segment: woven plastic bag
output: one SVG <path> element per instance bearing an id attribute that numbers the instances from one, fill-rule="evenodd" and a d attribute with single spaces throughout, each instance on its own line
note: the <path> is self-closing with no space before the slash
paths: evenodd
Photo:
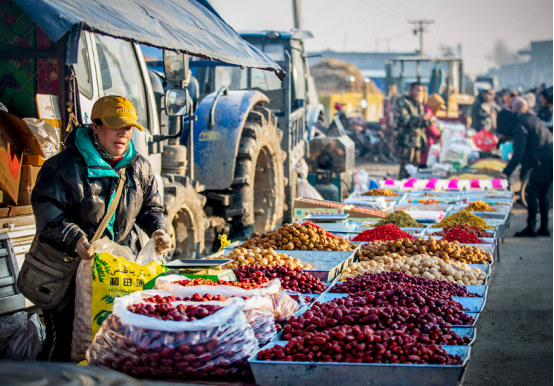
<path id="1" fill-rule="evenodd" d="M 225 302 L 188 302 L 180 301 L 168 303 L 173 306 L 179 305 L 220 304 L 225 306 L 211 315 L 195 321 L 168 321 L 134 313 L 128 310 L 128 306 L 144 302 L 144 299 L 157 295 L 164 296 L 168 293 L 155 290 L 134 292 L 135 293 L 115 299 L 112 314 L 106 319 L 87 352 L 86 358 L 89 365 L 103 368 L 112 369 L 136 376 L 145 377 L 180 379 L 200 379 L 248 375 L 247 359 L 258 349 L 258 342 L 243 312 L 245 301 L 240 298 L 229 299 Z"/>
<path id="2" fill-rule="evenodd" d="M 162 276 L 156 279 L 155 288 L 166 291 L 174 295 L 182 297 L 192 296 L 195 293 L 217 295 L 222 295 L 227 297 L 231 297 L 235 296 L 240 297 L 265 296 L 270 296 L 273 304 L 273 314 L 277 322 L 286 320 L 296 312 L 298 308 L 298 303 L 291 298 L 291 297 L 281 290 L 281 283 L 279 279 L 275 279 L 263 284 L 259 287 L 254 289 L 247 289 L 231 286 L 222 285 L 212 286 L 208 285 L 190 286 L 182 286 L 173 282 L 188 278 L 180 275 L 168 275 Z"/>
<path id="3" fill-rule="evenodd" d="M 134 262 L 135 258 L 129 248 L 118 244 L 105 237 L 91 244 L 96 252 L 96 257 L 91 260 L 82 260 L 78 268 L 76 278 L 75 315 L 72 339 L 72 361 L 78 363 L 85 359 L 85 353 L 102 323 L 111 312 L 114 299 L 119 296 L 142 290 L 143 285 L 166 270 L 160 264 L 160 255 L 155 254 L 154 240 L 149 240 L 139 255 L 138 262 Z"/>

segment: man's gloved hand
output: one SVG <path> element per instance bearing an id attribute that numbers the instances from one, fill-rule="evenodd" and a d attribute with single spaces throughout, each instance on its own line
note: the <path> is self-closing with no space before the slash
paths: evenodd
<path id="1" fill-rule="evenodd" d="M 77 252 L 81 259 L 85 260 L 89 260 L 95 257 L 95 251 L 91 246 L 91 245 L 88 241 L 87 237 L 83 236 L 77 243 Z"/>
<path id="2" fill-rule="evenodd" d="M 159 229 L 154 232 L 153 231 L 152 238 L 155 242 L 156 246 L 156 251 L 158 254 L 162 254 L 168 250 L 170 249 L 171 241 L 171 240 L 168 234 L 163 230 Z"/>

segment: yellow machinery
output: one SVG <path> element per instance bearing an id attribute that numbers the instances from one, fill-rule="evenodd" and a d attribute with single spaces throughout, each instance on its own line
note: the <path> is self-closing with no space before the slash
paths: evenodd
<path id="1" fill-rule="evenodd" d="M 354 92 L 351 87 L 344 92 L 335 94 L 328 96 L 323 96 L 319 97 L 319 101 L 325 108 L 327 122 L 331 122 L 336 112 L 335 103 L 341 103 L 347 116 L 357 113 L 363 117 L 367 122 L 379 122 L 384 116 L 384 95 L 379 93 L 375 93 L 371 91 L 371 83 L 367 81 L 363 83 L 362 92 Z"/>

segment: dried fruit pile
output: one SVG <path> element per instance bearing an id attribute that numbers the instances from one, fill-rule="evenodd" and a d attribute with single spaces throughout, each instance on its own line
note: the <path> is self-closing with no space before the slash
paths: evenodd
<path id="1" fill-rule="evenodd" d="M 223 266 L 224 268 L 233 269 L 252 264 L 266 266 L 285 266 L 292 268 L 298 267 L 305 270 L 315 269 L 309 264 L 303 264 L 300 259 L 289 256 L 283 253 L 277 253 L 272 248 L 266 249 L 255 248 L 251 250 L 243 248 L 238 248 L 231 251 L 229 255 L 220 255 L 215 259 L 228 259 L 235 260 Z"/>
<path id="2" fill-rule="evenodd" d="M 412 218 L 409 214 L 404 211 L 395 211 L 379 221 L 375 224 L 376 226 L 388 224 L 394 224 L 401 227 L 425 228 L 425 226 L 419 223 Z"/>
<path id="3" fill-rule="evenodd" d="M 467 244 L 481 244 L 484 242 L 478 238 L 474 233 L 471 233 L 461 229 L 456 229 L 447 233 L 443 238 L 450 242 L 456 241 Z"/>
<path id="4" fill-rule="evenodd" d="M 367 326 L 357 326 L 349 327 L 345 326 L 340 328 L 320 332 L 301 337 L 292 338 L 285 347 L 278 345 L 272 348 L 260 351 L 258 355 L 258 360 L 297 361 L 322 362 L 382 363 L 422 364 L 420 363 L 455 365 L 463 363 L 459 356 L 450 355 L 437 345 L 419 343 L 416 338 L 399 331 L 373 331 Z"/>
<path id="5" fill-rule="evenodd" d="M 393 224 L 388 224 L 384 225 L 380 225 L 373 229 L 368 229 L 357 235 L 351 241 L 373 241 L 378 240 L 385 241 L 401 239 L 407 238 L 411 240 L 413 239 L 413 236 L 403 231 L 397 226 Z"/>
<path id="6" fill-rule="evenodd" d="M 477 200 L 469 204 L 469 205 L 464 209 L 468 211 L 487 212 L 493 212 L 495 211 L 490 205 L 486 203 L 481 200 Z"/>
<path id="7" fill-rule="evenodd" d="M 183 286 L 190 286 L 207 285 L 214 286 L 221 285 L 232 286 L 241 288 L 246 289 L 250 289 L 257 288 L 257 285 L 248 283 L 243 283 L 231 281 L 227 281 L 217 282 L 207 279 L 199 278 L 193 279 L 186 279 L 173 282 L 173 284 L 177 284 Z"/>
<path id="8" fill-rule="evenodd" d="M 476 285 L 483 284 L 486 277 L 486 273 L 478 268 L 473 269 L 468 265 L 455 261 L 450 264 L 446 263 L 441 259 L 425 255 L 415 255 L 411 257 L 403 257 L 398 255 L 394 257 L 388 256 L 377 257 L 372 260 L 352 264 L 344 270 L 341 276 L 341 281 L 368 273 L 375 273 L 395 271 L 401 272 L 409 275 L 420 276 L 424 278 L 440 280 L 454 281 L 461 285 Z"/>
<path id="9" fill-rule="evenodd" d="M 430 312 L 424 313 L 417 307 L 385 306 L 373 307 L 366 306 L 362 298 L 353 298 L 349 297 L 336 299 L 322 304 L 318 303 L 299 317 L 292 317 L 283 328 L 283 340 L 289 340 L 295 337 L 304 337 L 308 334 L 344 326 L 363 325 L 369 326 L 372 330 L 381 331 L 399 330 L 417 338 L 418 342 L 452 345 L 467 345 L 471 341 L 470 337 L 462 337 L 452 331 L 443 318 Z"/>
<path id="10" fill-rule="evenodd" d="M 438 223 L 431 226 L 431 228 L 443 228 L 448 226 L 457 225 L 462 225 L 464 224 L 469 225 L 483 229 L 493 229 L 493 227 L 489 225 L 481 218 L 466 210 L 464 210 L 450 215 L 444 218 Z"/>
<path id="11" fill-rule="evenodd" d="M 180 304 L 176 306 L 174 306 L 168 303 L 160 304 L 150 304 L 138 303 L 127 307 L 130 312 L 162 320 L 183 321 L 192 321 L 205 318 L 223 307 L 213 305 L 206 305 L 196 306 Z"/>
<path id="12" fill-rule="evenodd" d="M 481 228 L 468 225 L 465 224 L 461 225 L 454 225 L 445 227 L 442 231 L 438 231 L 429 235 L 436 236 L 444 236 L 448 233 L 454 230 L 463 230 L 474 234 L 478 237 L 490 238 L 494 235 L 488 232 L 487 232 Z"/>
<path id="13" fill-rule="evenodd" d="M 427 240 L 420 238 L 414 241 L 407 239 L 399 239 L 395 241 L 376 241 L 363 244 L 360 250 L 356 253 L 360 261 L 365 261 L 372 260 L 378 256 L 384 256 L 391 255 L 395 259 L 400 256 L 428 255 L 440 258 L 448 263 L 455 261 L 468 264 L 491 264 L 493 260 L 493 256 L 490 252 L 486 252 L 476 246 L 463 245 L 456 241 L 450 242 L 444 239 L 436 240 L 431 236 Z"/>
<path id="14" fill-rule="evenodd" d="M 362 196 L 384 196 L 395 197 L 399 196 L 399 195 L 390 190 L 386 189 L 372 189 L 367 192 L 363 193 Z"/>
<path id="15" fill-rule="evenodd" d="M 260 284 L 276 278 L 280 279 L 282 288 L 308 294 L 317 294 L 321 293 L 326 289 L 326 285 L 320 280 L 298 268 L 291 269 L 291 268 L 282 266 L 276 267 L 265 267 L 253 265 L 249 265 L 233 270 L 239 282 L 247 284 L 252 283 Z"/>
<path id="16" fill-rule="evenodd" d="M 352 244 L 348 241 L 336 236 L 332 237 L 326 237 L 326 232 L 322 229 L 315 228 L 310 225 L 302 226 L 296 222 L 291 224 L 286 224 L 273 231 L 267 232 L 261 235 L 258 232 L 254 233 L 253 238 L 240 245 L 240 248 L 250 249 L 259 248 L 269 249 L 268 248 L 287 250 L 308 250 L 331 251 L 347 251 L 354 250 L 357 246 Z"/>
<path id="17" fill-rule="evenodd" d="M 396 291 L 398 287 L 403 290 L 409 289 L 422 292 L 426 295 L 439 299 L 449 300 L 452 296 L 461 297 L 477 297 L 474 293 L 469 292 L 466 288 L 456 283 L 436 280 L 429 280 L 421 277 L 408 275 L 404 273 L 396 272 L 385 272 L 377 274 L 366 274 L 351 278 L 342 283 L 338 283 L 332 287 L 330 292 L 335 293 L 347 293 L 352 295 L 361 294 L 366 292 L 385 291 Z"/>

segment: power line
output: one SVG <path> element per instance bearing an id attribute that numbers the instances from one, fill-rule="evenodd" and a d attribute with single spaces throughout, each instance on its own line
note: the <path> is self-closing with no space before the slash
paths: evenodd
<path id="1" fill-rule="evenodd" d="M 400 18 L 399 15 L 392 13 L 386 9 L 376 7 L 375 4 L 370 4 L 368 3 L 364 0 L 359 0 L 359 2 L 360 2 L 371 9 L 372 10 L 377 11 L 382 14 L 394 18 Z"/>
<path id="2" fill-rule="evenodd" d="M 400 33 L 380 40 L 388 43 L 391 41 L 404 36 L 408 35 L 408 34 L 412 33 L 412 30 L 407 30 L 405 31 Z M 369 47 L 377 48 L 375 43 L 372 44 L 365 44 L 365 45 L 355 49 L 354 51 L 355 51 L 368 48 Z"/>
<path id="3" fill-rule="evenodd" d="M 415 35 L 419 33 L 420 45 L 419 55 L 424 57 L 423 42 L 423 33 L 425 32 L 429 32 L 425 29 L 425 25 L 429 25 L 434 23 L 434 21 L 432 20 L 415 20 L 411 21 L 408 21 L 408 23 L 416 26 L 413 31 Z"/>

